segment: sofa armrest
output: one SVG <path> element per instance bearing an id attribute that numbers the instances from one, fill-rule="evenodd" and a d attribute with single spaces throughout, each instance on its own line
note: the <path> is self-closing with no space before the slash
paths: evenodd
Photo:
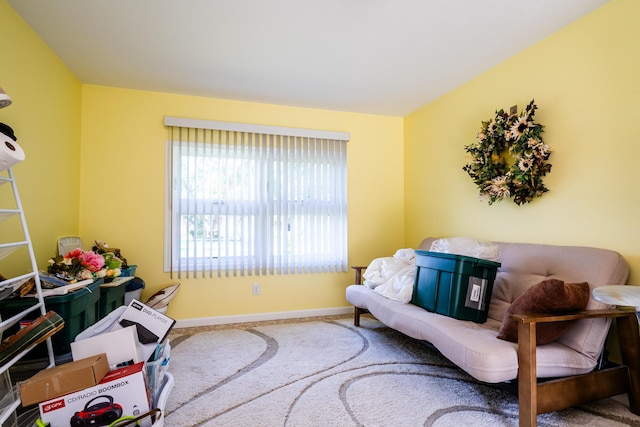
<path id="1" fill-rule="evenodd" d="M 558 314 L 551 314 L 547 313 L 543 314 L 537 313 L 514 314 L 510 315 L 512 319 L 519 323 L 544 323 L 593 318 L 610 318 L 629 316 L 631 313 L 635 315 L 635 311 L 626 309 L 610 309 L 606 310 L 585 310 L 572 313 Z"/>
<path id="2" fill-rule="evenodd" d="M 510 317 L 518 323 L 518 362 L 519 366 L 518 383 L 520 425 L 536 425 L 536 414 L 553 411 L 602 398 L 627 392 L 629 397 L 631 411 L 636 414 L 640 413 L 640 339 L 637 319 L 634 310 L 621 309 L 611 310 L 589 310 L 567 314 L 514 314 Z M 536 372 L 536 325 L 540 323 L 584 319 L 589 318 L 616 318 L 623 362 L 623 366 L 574 377 L 559 379 L 538 384 Z"/>
<path id="3" fill-rule="evenodd" d="M 351 268 L 355 270 L 355 284 L 362 284 L 362 271 L 365 270 L 366 270 L 367 266 L 351 266 Z"/>

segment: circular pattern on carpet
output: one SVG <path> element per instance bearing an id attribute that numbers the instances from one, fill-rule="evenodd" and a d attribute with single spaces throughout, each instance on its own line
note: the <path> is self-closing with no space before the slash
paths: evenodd
<path id="1" fill-rule="evenodd" d="M 177 382 L 168 400 L 165 417 L 166 426 L 422 426 L 450 426 L 471 425 L 514 426 L 518 424 L 518 398 L 503 388 L 477 381 L 453 365 L 429 345 L 409 338 L 365 316 L 360 328 L 353 327 L 351 318 L 326 321 L 311 321 L 189 333 L 174 330 L 171 335 L 172 351 L 169 369 Z M 538 416 L 539 426 L 640 425 L 640 417 L 634 415 L 621 403 L 613 399 L 606 399 L 592 404 Z"/>

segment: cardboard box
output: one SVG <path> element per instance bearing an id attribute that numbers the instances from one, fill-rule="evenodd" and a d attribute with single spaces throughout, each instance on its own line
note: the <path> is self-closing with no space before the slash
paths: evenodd
<path id="1" fill-rule="evenodd" d="M 139 347 L 140 355 L 144 361 L 148 360 L 154 353 L 158 344 L 164 340 L 175 324 L 175 320 L 158 311 L 151 308 L 137 300 L 133 299 L 123 312 L 118 320 L 110 330 L 113 331 L 132 325 L 136 326 L 140 343 Z"/>
<path id="2" fill-rule="evenodd" d="M 108 373 L 98 385 L 68 394 L 39 404 L 39 408 L 42 421 L 50 423 L 50 427 L 87 426 L 106 426 L 123 417 L 141 415 L 149 411 L 149 398 L 144 363 L 140 362 L 136 364 L 117 369 Z M 148 427 L 152 425 L 151 420 L 147 419 L 140 422 L 141 426 Z"/>
<path id="3" fill-rule="evenodd" d="M 37 373 L 32 377 L 26 381 L 21 383 L 19 388 L 22 405 L 26 406 L 38 403 L 70 393 L 78 391 L 98 384 L 109 371 L 109 367 L 106 353 L 96 355 L 43 370 Z"/>
<path id="4" fill-rule="evenodd" d="M 88 338 L 77 341 L 71 343 L 72 356 L 74 360 L 81 359 L 97 353 L 106 353 L 108 362 L 111 369 L 115 369 L 117 365 L 129 362 L 136 363 L 146 361 L 140 356 L 138 338 L 135 326 L 128 327 L 104 333 Z"/>

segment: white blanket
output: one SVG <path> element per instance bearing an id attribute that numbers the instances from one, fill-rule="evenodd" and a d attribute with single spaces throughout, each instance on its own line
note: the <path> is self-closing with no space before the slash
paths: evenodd
<path id="1" fill-rule="evenodd" d="M 412 249 L 400 249 L 391 257 L 376 258 L 368 266 L 363 275 L 364 280 L 363 285 L 372 289 L 377 293 L 388 298 L 406 303 L 411 301 L 415 276 L 415 251 Z"/>

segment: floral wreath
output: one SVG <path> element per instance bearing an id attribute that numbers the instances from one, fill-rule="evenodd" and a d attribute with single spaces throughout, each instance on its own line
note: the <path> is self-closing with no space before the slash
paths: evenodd
<path id="1" fill-rule="evenodd" d="M 465 147 L 466 152 L 471 155 L 471 162 L 463 167 L 479 189 L 481 199 L 488 200 L 489 205 L 506 198 L 512 197 L 517 206 L 531 202 L 534 197 L 540 197 L 548 190 L 543 183 L 543 178 L 551 169 L 551 164 L 546 163 L 552 150 L 543 141 L 541 136 L 544 126 L 534 122 L 533 117 L 537 107 L 532 100 L 520 115 L 505 113 L 502 109 L 496 112 L 496 116 L 488 121 L 483 121 L 481 130 L 477 136 L 477 141 Z M 504 156 L 506 150 L 514 162 L 509 162 Z"/>

